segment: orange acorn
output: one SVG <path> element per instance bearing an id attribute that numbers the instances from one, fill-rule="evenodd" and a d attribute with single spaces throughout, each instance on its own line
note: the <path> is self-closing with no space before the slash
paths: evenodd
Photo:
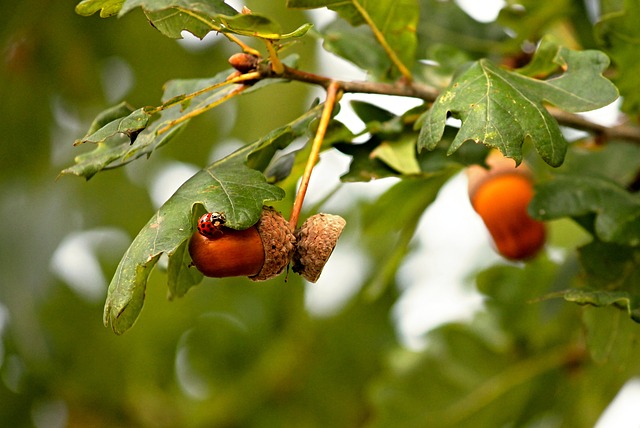
<path id="1" fill-rule="evenodd" d="M 224 226 L 224 216 L 220 213 L 209 213 L 202 216 L 198 223 L 198 232 L 194 233 L 189 244 L 189 250 L 194 266 L 206 276 L 214 277 L 246 276 L 255 281 L 263 281 L 274 277 L 281 273 L 290 261 L 294 251 L 295 238 L 287 221 L 276 211 L 270 207 L 264 207 L 261 217 L 255 225 L 243 230 L 236 230 Z"/>
<path id="2" fill-rule="evenodd" d="M 525 164 L 515 167 L 513 161 L 503 157 L 499 152 L 493 151 L 486 160 L 490 170 L 477 166 L 472 166 L 467 169 L 467 173 L 469 184 L 469 195 L 472 206 L 482 219 L 492 237 L 498 252 L 507 259 L 514 260 L 524 260 L 532 258 L 541 250 L 545 243 L 546 233 L 544 224 L 531 218 L 527 212 L 527 208 L 533 196 L 533 184 L 530 171 Z"/>

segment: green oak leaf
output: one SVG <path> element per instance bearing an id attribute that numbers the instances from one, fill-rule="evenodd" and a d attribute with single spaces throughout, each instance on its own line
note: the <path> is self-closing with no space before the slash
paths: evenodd
<path id="1" fill-rule="evenodd" d="M 162 254 L 169 255 L 169 287 L 172 295 L 179 296 L 203 277 L 199 274 L 189 272 L 186 244 L 193 231 L 194 220 L 200 205 L 207 211 L 225 212 L 227 226 L 237 229 L 246 229 L 258 221 L 264 202 L 282 199 L 285 193 L 282 189 L 267 183 L 263 173 L 248 166 L 265 167 L 264 162 L 253 162 L 250 155 L 264 151 L 274 151 L 285 146 L 306 133 L 309 125 L 320 116 L 322 109 L 320 104 L 290 124 L 277 129 L 253 144 L 244 147 L 198 172 L 181 186 L 174 194 L 155 214 L 142 229 L 133 241 L 121 260 L 110 284 L 104 310 L 104 323 L 117 334 L 122 334 L 134 324 L 143 306 L 148 276 Z"/>
<path id="2" fill-rule="evenodd" d="M 396 177 L 400 175 L 385 163 L 379 159 L 370 156 L 373 151 L 381 144 L 381 140 L 374 136 L 365 143 L 352 143 L 342 142 L 334 144 L 334 147 L 341 152 L 351 156 L 351 162 L 348 171 L 340 177 L 341 181 L 346 182 L 364 182 L 387 177 Z"/>
<path id="3" fill-rule="evenodd" d="M 631 246 L 640 246 L 640 197 L 627 191 L 617 183 L 601 177 L 574 175 L 559 175 L 552 179 L 541 183 L 536 186 L 536 193 L 529 206 L 529 211 L 531 215 L 541 220 L 550 220 L 565 217 L 579 217 L 589 214 L 595 214 L 594 230 L 598 238 L 605 242 Z"/>
<path id="4" fill-rule="evenodd" d="M 172 38 L 182 38 L 182 31 L 186 30 L 198 37 L 202 38 L 212 31 L 230 33 L 273 40 L 278 40 L 301 37 L 306 34 L 313 25 L 305 24 L 290 33 L 283 33 L 279 24 L 267 17 L 259 14 L 243 14 L 236 11 L 222 0 L 213 0 L 208 2 L 184 0 L 127 0 L 120 12 L 121 16 L 138 7 L 142 8 L 149 21 L 163 34 Z"/>
<path id="5" fill-rule="evenodd" d="M 163 104 L 160 108 L 145 107 L 132 112 L 127 105 L 119 105 L 100 114 L 92 126 L 91 131 L 99 124 L 103 126 L 78 141 L 81 143 L 88 142 L 97 144 L 95 149 L 77 156 L 74 165 L 62 171 L 61 175 L 72 174 L 89 179 L 102 170 L 120 167 L 142 156 L 149 156 L 156 150 L 169 142 L 190 119 L 191 115 L 200 111 L 205 111 L 217 103 L 223 102 L 239 86 L 235 85 L 222 85 L 234 70 L 227 69 L 210 78 L 200 79 L 178 79 L 170 81 L 165 85 L 165 90 L 162 98 Z M 282 82 L 282 79 L 264 79 L 239 93 L 246 94 L 272 84 Z M 295 66 L 298 56 L 292 55 L 282 61 L 289 66 Z M 187 95 L 201 91 L 203 92 L 185 102 Z M 158 118 L 149 125 L 150 119 L 159 111 Z M 183 122 L 174 124 L 178 119 Z M 112 119 L 106 123 L 106 118 Z"/>
<path id="6" fill-rule="evenodd" d="M 614 85 L 601 75 L 609 64 L 607 56 L 597 50 L 575 51 L 559 46 L 552 47 L 551 42 L 545 39 L 535 55 L 550 58 L 548 49 L 555 49 L 555 54 L 552 58 L 556 70 L 562 71 L 559 76 L 551 75 L 547 80 L 541 80 L 503 69 L 485 58 L 474 63 L 451 83 L 448 89 L 441 94 L 430 109 L 423 114 L 418 124 L 421 128 L 418 143 L 419 149 L 433 149 L 441 139 L 449 113 L 462 121 L 461 127 L 448 152 L 453 153 L 465 142 L 469 140 L 499 149 L 506 157 L 512 158 L 519 164 L 522 159 L 522 145 L 525 140 L 530 140 L 542 158 L 551 166 L 559 166 L 563 161 L 568 146 L 556 121 L 545 108 L 544 103 L 548 102 L 564 110 L 572 112 L 592 110 L 609 104 L 619 96 Z M 537 70 L 541 69 L 540 58 L 533 57 Z"/>
<path id="7" fill-rule="evenodd" d="M 416 30 L 418 23 L 420 8 L 417 0 L 287 0 L 287 7 L 309 9 L 327 7 L 337 12 L 354 27 L 366 23 L 371 24 L 373 32 L 378 32 L 398 58 L 400 62 L 410 69 L 415 61 L 417 42 Z M 349 45 L 349 38 L 341 37 L 342 46 L 338 51 L 354 53 L 358 51 L 355 44 Z M 387 78 L 397 77 L 397 70 L 394 70 Z M 355 55 L 350 55 L 345 59 L 352 60 Z M 372 33 L 370 37 L 372 42 L 376 41 Z M 387 68 L 391 67 L 391 62 L 387 62 Z M 360 49 L 360 56 L 366 51 Z M 355 38 L 352 43 L 358 43 Z M 361 36 L 366 36 L 361 33 L 357 33 Z"/>
<path id="8" fill-rule="evenodd" d="M 99 11 L 100 13 L 100 17 L 105 18 L 118 14 L 126 0 L 84 0 L 77 4 L 75 10 L 77 14 L 84 16 L 89 16 Z"/>
<path id="9" fill-rule="evenodd" d="M 384 141 L 371 152 L 370 156 L 378 159 L 394 170 L 403 175 L 413 175 L 421 173 L 421 169 L 417 159 L 416 152 L 415 135 L 407 134 L 395 140 Z"/>
<path id="10" fill-rule="evenodd" d="M 364 26 L 354 27 L 342 19 L 336 19 L 321 30 L 323 37 L 323 48 L 328 51 L 352 63 L 371 74 L 376 80 L 383 80 L 388 77 L 390 70 L 392 70 L 392 64 L 388 56 L 384 50 L 376 40 L 370 28 Z"/>
<path id="11" fill-rule="evenodd" d="M 640 84 L 640 56 L 638 52 L 640 48 L 640 29 L 637 24 L 640 20 L 640 2 L 636 0 L 625 0 L 616 2 L 603 2 L 603 10 L 600 20 L 595 27 L 595 32 L 602 47 L 611 57 L 616 70 L 614 77 L 612 78 L 618 87 L 623 98 L 622 109 L 632 116 L 640 114 L 640 94 L 637 89 Z"/>

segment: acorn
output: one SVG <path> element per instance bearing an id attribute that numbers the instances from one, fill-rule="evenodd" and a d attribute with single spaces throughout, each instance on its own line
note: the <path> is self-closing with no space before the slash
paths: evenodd
<path id="1" fill-rule="evenodd" d="M 225 220 L 224 215 L 220 213 L 208 213 L 202 216 L 198 222 L 198 231 L 192 235 L 189 245 L 189 251 L 194 266 L 206 276 L 215 277 L 246 276 L 255 281 L 263 281 L 279 275 L 289 263 L 295 248 L 295 237 L 288 222 L 276 211 L 271 207 L 263 207 L 262 215 L 256 224 L 244 230 L 237 230 L 224 226 Z"/>
<path id="2" fill-rule="evenodd" d="M 315 283 L 319 278 L 324 266 L 330 257 L 347 222 L 342 217 L 335 215 L 320 213 L 312 216 L 307 219 L 300 228 L 295 231 L 297 246 L 292 260 L 293 264 L 292 268 L 294 272 L 298 273 L 310 282 Z"/>
<path id="3" fill-rule="evenodd" d="M 531 218 L 526 210 L 534 194 L 532 175 L 525 163 L 516 168 L 513 161 L 504 157 L 498 152 L 494 150 L 487 158 L 488 170 L 478 166 L 472 166 L 467 169 L 469 198 L 475 211 L 479 214 L 493 239 L 497 251 L 504 257 L 511 260 L 524 260 L 532 258 L 543 248 L 546 238 L 545 224 Z"/>
<path id="4" fill-rule="evenodd" d="M 238 53 L 231 55 L 228 60 L 231 66 L 241 73 L 247 73 L 256 70 L 261 59 L 256 56 L 251 54 L 245 53 Z"/>

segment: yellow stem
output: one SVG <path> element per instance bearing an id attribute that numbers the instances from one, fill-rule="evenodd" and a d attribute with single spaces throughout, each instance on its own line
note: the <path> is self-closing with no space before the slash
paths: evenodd
<path id="1" fill-rule="evenodd" d="M 293 207 L 289 222 L 292 229 L 296 228 L 304 199 L 308 188 L 312 171 L 318 159 L 322 144 L 336 103 L 339 99 L 339 84 L 336 82 L 331 82 L 327 89 L 327 96 L 315 136 L 311 147 L 311 151 L 309 155 Z"/>
<path id="2" fill-rule="evenodd" d="M 228 33 L 223 33 L 229 40 L 237 44 L 242 48 L 243 52 L 253 55 L 259 58 L 261 57 L 261 55 L 259 51 L 249 46 L 243 42 L 236 36 L 234 34 Z"/>
<path id="3" fill-rule="evenodd" d="M 357 0 L 353 0 L 354 7 L 356 8 L 372 31 L 375 37 L 378 41 L 389 57 L 407 81 L 407 82 L 411 82 L 413 79 L 412 75 L 408 68 L 404 65 L 395 52 L 387 42 L 384 35 L 383 35 L 367 12 Z"/>
<path id="4" fill-rule="evenodd" d="M 179 103 L 183 103 L 196 97 L 204 93 L 232 84 L 239 83 L 250 80 L 256 80 L 262 77 L 259 72 L 251 72 L 249 73 L 243 74 L 227 80 L 223 82 L 220 82 L 184 96 L 179 96 L 172 98 L 153 110 L 153 114 Z"/>
<path id="5" fill-rule="evenodd" d="M 237 95 L 247 88 L 247 87 L 243 85 L 236 88 L 224 96 L 218 99 L 212 103 L 200 108 L 194 110 L 168 123 L 163 127 L 157 131 L 156 135 L 160 135 L 166 132 L 173 127 L 183 122 L 201 114 L 219 105 Z"/>
<path id="6" fill-rule="evenodd" d="M 282 63 L 279 58 L 271 40 L 263 39 L 265 43 L 269 53 L 271 63 L 273 72 L 277 75 L 282 75 L 286 69 Z"/>

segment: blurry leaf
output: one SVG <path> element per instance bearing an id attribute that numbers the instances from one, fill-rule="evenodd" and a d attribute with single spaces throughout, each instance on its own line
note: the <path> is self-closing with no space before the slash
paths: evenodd
<path id="1" fill-rule="evenodd" d="M 359 100 L 351 100 L 350 104 L 354 112 L 358 117 L 361 120 L 366 124 L 372 122 L 386 122 L 392 120 L 398 116 L 384 109 L 380 106 Z"/>
<path id="2" fill-rule="evenodd" d="M 77 4 L 75 11 L 80 15 L 89 16 L 100 10 L 100 17 L 105 18 L 118 14 L 125 0 L 84 0 Z"/>
<path id="3" fill-rule="evenodd" d="M 429 346 L 422 354 L 409 355 L 381 379 L 373 390 L 372 397 L 376 409 L 371 426 L 382 428 L 403 426 L 407 428 L 430 427 L 457 427 L 528 426 L 526 419 L 520 420 L 534 399 L 541 400 L 546 404 L 543 408 L 547 411 L 552 407 L 551 400 L 557 400 L 552 394 L 540 394 L 537 387 L 545 380 L 552 384 L 561 381 L 563 373 L 559 370 L 571 356 L 570 348 L 555 348 L 539 350 L 534 353 L 520 353 L 506 345 L 501 346 L 489 340 L 490 332 L 479 333 L 468 326 L 449 324 L 432 331 L 428 336 Z"/>
<path id="4" fill-rule="evenodd" d="M 285 34 L 278 23 L 265 16 L 257 14 L 246 14 L 238 13 L 222 0 L 213 0 L 206 2 L 191 0 L 127 0 L 120 12 L 120 17 L 136 7 L 141 7 L 152 24 L 163 34 L 172 38 L 182 38 L 181 32 L 185 30 L 202 39 L 206 34 L 212 31 L 230 33 L 266 39 L 277 40 L 300 37 L 306 34 L 312 25 L 307 23 L 292 32 Z"/>
<path id="5" fill-rule="evenodd" d="M 396 171 L 403 175 L 419 174 L 421 170 L 416 157 L 416 142 L 415 135 L 405 135 L 399 139 L 394 141 L 384 141 L 371 152 L 371 156 L 380 160 Z"/>
<path id="6" fill-rule="evenodd" d="M 613 306 L 625 310 L 634 321 L 640 323 L 640 291 L 637 286 L 640 282 L 640 250 L 620 245 L 612 244 L 595 240 L 579 249 L 580 263 L 585 274 L 584 279 L 586 284 L 586 288 L 568 290 L 563 295 L 565 300 L 581 304 L 586 304 L 599 307 L 604 306 Z"/>
<path id="7" fill-rule="evenodd" d="M 378 80 L 384 80 L 388 75 L 392 68 L 392 64 L 388 56 L 384 50 L 376 40 L 370 28 L 362 26 L 358 27 L 354 27 L 350 25 L 342 19 L 337 19 L 322 29 L 323 39 L 323 48 L 328 51 L 352 63 L 360 68 L 369 72 Z"/>
<path id="8" fill-rule="evenodd" d="M 368 247 L 378 267 L 370 273 L 367 283 L 366 296 L 374 299 L 381 295 L 392 284 L 397 271 L 409 250 L 418 223 L 424 212 L 435 200 L 441 188 L 460 169 L 453 167 L 446 169 L 430 175 L 405 178 L 391 187 L 373 203 L 364 206 L 362 215 L 363 227 L 363 238 L 370 242 Z"/>
<path id="9" fill-rule="evenodd" d="M 420 149 L 433 149 L 441 139 L 449 112 L 463 121 L 462 126 L 449 151 L 453 154 L 465 141 L 472 140 L 498 149 L 507 157 L 513 158 L 519 164 L 522 159 L 522 145 L 526 139 L 531 140 L 541 157 L 551 166 L 558 166 L 563 162 L 567 145 L 557 123 L 542 104 L 546 101 L 568 111 L 583 111 L 605 106 L 617 98 L 616 88 L 600 74 L 608 65 L 608 57 L 597 51 L 573 51 L 557 45 L 553 62 L 564 70 L 563 75 L 545 80 L 538 80 L 502 69 L 485 59 L 476 62 L 452 83 L 448 90 L 440 95 L 430 110 L 425 113 L 420 121 L 421 129 L 418 145 Z M 549 46 L 544 44 L 543 54 L 547 58 Z"/>
<path id="10" fill-rule="evenodd" d="M 356 114 L 366 125 L 366 132 L 377 135 L 377 137 L 384 139 L 394 139 L 400 136 L 405 127 L 402 116 L 398 116 L 378 106 L 362 101 L 355 100 L 350 102 L 351 106 Z"/>
<path id="11" fill-rule="evenodd" d="M 257 222 L 265 201 L 280 200 L 284 195 L 284 191 L 267 183 L 262 173 L 245 165 L 249 155 L 256 151 L 268 149 L 273 142 L 284 143 L 277 138 L 286 133 L 291 143 L 297 136 L 292 130 L 305 131 L 308 124 L 319 116 L 321 110 L 321 106 L 313 109 L 290 124 L 271 133 L 266 137 L 233 153 L 197 173 L 181 186 L 167 202 L 160 208 L 139 233 L 123 257 L 110 284 L 104 311 L 104 324 L 110 325 L 115 333 L 122 334 L 134 324 L 143 306 L 146 285 L 149 274 L 161 254 L 166 253 L 170 261 L 170 278 L 172 290 L 177 296 L 183 293 L 197 278 L 181 271 L 187 267 L 185 260 L 185 246 L 193 230 L 194 207 L 200 203 L 207 212 L 216 211 L 225 213 L 227 226 L 237 229 L 245 229 Z M 177 262 L 171 260 L 174 256 L 178 258 Z"/>
<path id="12" fill-rule="evenodd" d="M 340 177 L 342 182 L 349 182 L 368 181 L 385 177 L 398 176 L 398 173 L 392 169 L 383 162 L 371 156 L 371 153 L 382 143 L 377 137 L 373 137 L 365 143 L 338 143 L 333 146 L 338 150 L 352 157 L 348 172 L 344 174 Z"/>
<path id="13" fill-rule="evenodd" d="M 554 25 L 560 25 L 559 21 L 566 19 L 571 20 L 573 14 L 578 7 L 572 0 L 559 0 L 552 2 L 542 2 L 535 0 L 518 0 L 518 2 L 512 2 L 507 4 L 500 12 L 497 21 L 500 25 L 508 29 L 511 35 L 513 40 L 510 42 L 512 46 L 521 46 L 523 42 L 530 41 L 535 43 L 546 34 L 551 34 Z"/>
<path id="14" fill-rule="evenodd" d="M 640 20 L 640 2 L 636 0 L 626 0 L 622 1 L 603 1 L 603 13 L 595 28 L 596 34 L 602 46 L 611 57 L 616 69 L 613 79 L 619 89 L 623 99 L 622 108 L 625 112 L 633 116 L 640 113 L 640 95 L 637 90 L 640 83 L 640 57 L 637 53 L 640 48 L 640 30 L 637 25 Z"/>
<path id="15" fill-rule="evenodd" d="M 505 44 L 509 39 L 502 26 L 494 22 L 488 23 L 483 23 L 476 21 L 460 8 L 457 2 L 453 1 L 427 0 L 420 0 L 420 19 L 417 27 L 418 45 L 418 58 L 437 60 L 428 54 L 437 45 L 460 48 L 467 55 L 471 54 L 474 58 L 489 56 L 505 49 Z"/>
<path id="16" fill-rule="evenodd" d="M 453 154 L 447 153 L 451 143 L 457 135 L 458 129 L 450 126 L 446 126 L 442 138 L 434 149 L 429 151 L 423 151 L 417 155 L 421 170 L 425 173 L 434 173 L 450 167 L 456 166 L 485 165 L 485 158 L 489 152 L 489 148 L 482 144 L 464 144 Z"/>
<path id="17" fill-rule="evenodd" d="M 637 357 L 640 353 L 640 330 L 637 325 L 628 322 L 622 311 L 611 308 L 592 308 L 586 307 L 583 312 L 583 320 L 585 324 L 590 354 L 597 364 L 605 365 L 620 372 L 626 371 L 630 372 L 637 371 L 640 364 Z"/>
<path id="18" fill-rule="evenodd" d="M 545 309 L 543 305 L 547 302 L 540 302 L 535 300 L 550 292 L 558 272 L 558 265 L 543 257 L 538 257 L 522 267 L 518 266 L 493 266 L 479 273 L 476 278 L 477 289 L 486 296 L 485 304 L 491 315 L 497 319 L 505 333 L 511 336 L 510 339 L 522 345 L 535 348 L 546 338 L 546 331 L 539 327 L 538 335 L 531 335 L 531 326 L 540 326 L 543 322 Z"/>
<path id="19" fill-rule="evenodd" d="M 634 142 L 620 141 L 608 141 L 606 145 L 594 147 L 590 145 L 582 146 L 579 144 L 573 144 L 568 153 L 562 168 L 562 172 L 577 175 L 592 175 L 605 177 L 615 181 L 622 186 L 628 186 L 635 179 L 640 168 L 640 145 Z"/>
<path id="20" fill-rule="evenodd" d="M 596 214 L 595 223 L 595 232 L 602 241 L 625 245 L 636 246 L 640 245 L 640 197 L 630 193 L 615 183 L 603 178 L 575 175 L 558 175 L 553 179 L 536 185 L 536 193 L 529 207 L 529 212 L 535 217 L 541 220 L 549 220 L 564 217 L 577 217 L 592 213 Z"/>
<path id="21" fill-rule="evenodd" d="M 379 33 L 403 65 L 409 68 L 414 64 L 417 41 L 416 33 L 419 11 L 418 0 L 379 0 L 375 1 L 359 0 L 287 0 L 287 7 L 310 9 L 314 8 L 327 7 L 337 12 L 353 26 L 369 23 L 374 26 L 373 31 Z M 343 43 L 342 52 L 353 52 L 354 45 L 346 48 Z M 348 44 L 348 39 L 341 37 L 342 41 Z M 353 56 L 347 59 L 352 60 Z"/>

